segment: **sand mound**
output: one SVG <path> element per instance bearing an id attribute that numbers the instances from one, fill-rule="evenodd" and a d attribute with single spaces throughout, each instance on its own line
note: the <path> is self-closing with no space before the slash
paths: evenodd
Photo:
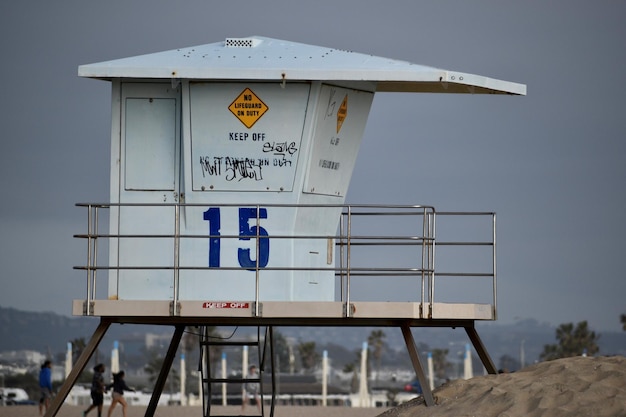
<path id="1" fill-rule="evenodd" d="M 433 407 L 426 407 L 421 399 L 416 399 L 388 411 L 380 415 L 386 417 L 460 417 L 464 416 L 487 417 L 544 417 L 581 416 L 607 417 L 626 416 L 626 358 L 619 356 L 612 357 L 574 357 L 539 363 L 514 373 L 482 376 L 466 380 L 453 381 L 435 390 L 434 395 L 437 405 Z"/>

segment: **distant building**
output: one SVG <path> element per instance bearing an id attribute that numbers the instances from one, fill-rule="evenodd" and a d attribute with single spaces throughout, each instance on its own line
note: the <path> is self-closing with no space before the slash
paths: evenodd
<path id="1" fill-rule="evenodd" d="M 171 339 L 171 334 L 161 334 L 145 333 L 145 346 L 147 349 L 158 348 L 163 348 L 169 346 Z"/>
<path id="2" fill-rule="evenodd" d="M 46 356 L 37 351 L 25 350 L 21 350 L 19 351 L 10 351 L 0 352 L 0 363 L 3 364 L 22 367 L 28 367 L 32 366 L 39 365 L 46 359 Z"/>

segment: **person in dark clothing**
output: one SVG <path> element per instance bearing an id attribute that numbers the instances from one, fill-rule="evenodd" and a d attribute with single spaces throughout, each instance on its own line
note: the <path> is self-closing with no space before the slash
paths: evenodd
<path id="1" fill-rule="evenodd" d="M 102 416 L 104 394 L 106 391 L 106 386 L 104 380 L 104 375 L 105 368 L 104 364 L 100 363 L 93 368 L 94 372 L 91 388 L 91 393 L 92 403 L 87 410 L 83 411 L 83 417 L 85 417 L 92 409 L 97 408 L 98 412 L 98 417 Z"/>
<path id="2" fill-rule="evenodd" d="M 124 380 L 125 372 L 121 371 L 113 375 L 113 383 L 107 387 L 113 389 L 112 396 L 112 401 L 110 407 L 108 411 L 108 417 L 111 417 L 113 411 L 117 403 L 121 403 L 123 412 L 123 417 L 127 417 L 127 403 L 123 396 L 124 391 L 130 391 L 135 392 L 135 390 L 128 387 Z"/>

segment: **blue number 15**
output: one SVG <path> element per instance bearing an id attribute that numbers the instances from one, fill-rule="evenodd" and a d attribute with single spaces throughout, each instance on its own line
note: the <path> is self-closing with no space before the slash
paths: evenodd
<path id="1" fill-rule="evenodd" d="M 258 258 L 256 261 L 251 259 L 250 249 L 238 248 L 238 260 L 241 267 L 247 268 L 252 270 L 257 267 L 262 268 L 267 266 L 269 259 L 270 242 L 268 233 L 265 228 L 256 225 L 250 226 L 251 219 L 256 223 L 256 219 L 267 219 L 267 209 L 261 207 L 257 213 L 257 208 L 239 208 L 239 240 L 247 240 L 259 236 L 258 246 Z M 203 213 L 203 219 L 209 222 L 209 234 L 211 237 L 209 240 L 209 267 L 220 267 L 220 227 L 221 229 L 220 209 L 214 206 Z"/>

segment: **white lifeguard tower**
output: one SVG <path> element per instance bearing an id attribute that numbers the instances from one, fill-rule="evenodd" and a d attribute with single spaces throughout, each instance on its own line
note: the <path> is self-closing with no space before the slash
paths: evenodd
<path id="1" fill-rule="evenodd" d="M 375 92 L 407 92 L 526 95 L 525 85 L 341 50 L 255 36 L 82 66 L 78 75 L 112 82 L 111 202 L 78 204 L 88 209 L 88 233 L 77 236 L 88 241 L 88 263 L 78 268 L 87 271 L 87 298 L 73 301 L 73 314 L 100 317 L 100 324 L 49 412 L 54 415 L 111 323 L 165 324 L 176 329 L 147 414 L 152 416 L 185 326 L 235 325 L 268 327 L 270 348 L 272 326 L 400 326 L 427 404 L 435 404 L 411 335 L 411 327 L 464 327 L 489 373 L 497 372 L 474 328 L 475 320 L 496 320 L 495 213 L 438 212 L 431 206 L 345 205 L 345 198 Z M 486 269 L 440 273 L 435 264 L 435 249 L 460 246 L 486 248 Z M 438 240 L 434 225 L 449 216 L 486 219 L 486 239 Z M 481 301 L 436 299 L 435 287 L 448 276 L 488 281 Z M 377 281 L 386 286 L 396 278 L 414 282 L 414 292 L 403 295 L 403 300 L 353 298 L 352 293 L 360 278 Z M 108 280 L 108 294 L 97 294 L 97 281 L 103 277 Z M 205 387 L 218 380 L 206 376 Z M 204 412 L 210 415 L 210 395 Z M 106 247 L 107 258 L 98 255 Z"/>

